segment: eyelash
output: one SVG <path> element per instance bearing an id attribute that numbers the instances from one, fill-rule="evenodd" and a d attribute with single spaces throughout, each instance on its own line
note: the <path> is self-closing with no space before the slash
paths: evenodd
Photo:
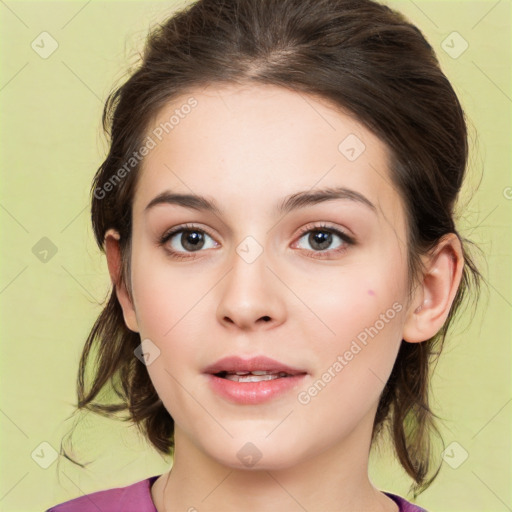
<path id="1" fill-rule="evenodd" d="M 322 232 L 337 235 L 344 243 L 340 248 L 324 251 L 319 251 L 305 250 L 309 253 L 315 254 L 314 258 L 323 259 L 321 255 L 340 254 L 345 252 L 349 246 L 356 244 L 356 240 L 339 229 L 323 224 L 320 225 L 308 225 L 301 230 L 298 236 L 298 241 L 306 234 L 310 232 Z M 192 224 L 185 224 L 172 229 L 164 233 L 158 240 L 158 246 L 164 246 L 175 235 L 179 233 L 188 231 L 199 232 L 207 235 L 213 239 L 213 237 L 207 231 Z M 166 250 L 173 259 L 182 260 L 193 258 L 193 252 L 188 253 L 181 251 L 177 251 L 166 248 Z M 203 252 L 200 250 L 195 252 Z"/>

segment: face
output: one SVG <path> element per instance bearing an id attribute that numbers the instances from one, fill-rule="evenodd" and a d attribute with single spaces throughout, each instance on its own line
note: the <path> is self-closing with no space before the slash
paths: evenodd
<path id="1" fill-rule="evenodd" d="M 133 312 L 124 313 L 130 328 L 138 331 L 154 358 L 146 368 L 159 396 L 175 421 L 177 446 L 185 441 L 216 462 L 233 467 L 248 466 L 246 454 L 258 459 L 258 468 L 285 468 L 323 452 L 348 454 L 356 439 L 368 443 L 379 397 L 392 369 L 402 339 L 408 287 L 405 219 L 402 200 L 391 183 L 386 146 L 351 116 L 336 111 L 322 100 L 270 86 L 210 86 L 176 99 L 157 115 L 147 133 L 154 143 L 144 159 L 133 203 L 132 283 Z M 237 382 L 205 373 L 205 368 L 230 355 L 246 360 L 263 355 L 300 372 L 299 376 L 273 379 L 260 384 Z M 205 200 L 186 200 L 175 195 L 197 195 Z"/>

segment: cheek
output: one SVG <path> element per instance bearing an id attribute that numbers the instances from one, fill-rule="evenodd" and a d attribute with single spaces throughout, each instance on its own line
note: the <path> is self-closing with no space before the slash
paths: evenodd
<path id="1" fill-rule="evenodd" d="M 193 316 L 197 306 L 208 290 L 208 280 L 197 271 L 193 274 L 174 265 L 174 268 L 165 261 L 165 257 L 155 251 L 141 249 L 138 253 L 133 254 L 132 273 L 132 278 L 135 306 L 139 328 L 142 336 L 164 341 L 172 338 L 177 329 L 182 329 Z"/>
<path id="2" fill-rule="evenodd" d="M 184 272 L 172 271 L 160 262 L 151 264 L 141 259 L 145 264 L 133 270 L 134 295 L 136 300 L 135 306 L 141 339 L 149 339 L 159 352 L 157 357 L 147 368 L 149 376 L 157 393 L 176 423 L 186 422 L 187 418 L 197 418 L 199 414 L 195 409 L 187 392 L 195 393 L 189 376 L 200 370 L 197 361 L 198 350 L 206 340 L 204 322 L 200 322 L 197 318 L 207 318 L 206 301 L 202 300 L 210 287 L 204 277 L 197 275 L 193 280 Z"/>
<path id="3" fill-rule="evenodd" d="M 315 313 L 314 320 L 308 319 L 304 326 L 318 333 L 316 339 L 333 348 L 342 348 L 344 342 L 359 337 L 364 340 L 364 330 L 376 324 L 377 330 L 396 334 L 400 332 L 402 319 L 401 311 L 406 310 L 403 304 L 405 295 L 405 281 L 401 279 L 399 269 L 395 272 L 389 269 L 384 270 L 376 267 L 361 266 L 360 268 L 353 267 L 347 271 L 331 272 L 322 276 L 316 275 L 314 287 L 306 283 L 297 293 L 311 312 Z M 331 338 L 333 343 L 328 342 Z"/>
<path id="4" fill-rule="evenodd" d="M 370 412 L 377 403 L 392 370 L 400 345 L 405 309 L 395 285 L 385 280 L 368 279 L 368 273 L 364 276 L 346 275 L 337 285 L 344 284 L 345 288 L 335 291 L 336 282 L 327 294 L 310 295 L 311 310 L 321 312 L 322 325 L 317 318 L 313 323 L 304 321 L 303 326 L 307 338 L 315 341 L 314 353 L 317 363 L 317 369 L 307 385 L 297 396 L 306 433 L 321 430 L 326 440 L 339 436 L 340 432 L 349 431 Z"/>
<path id="5" fill-rule="evenodd" d="M 195 278 L 186 272 L 172 269 L 159 258 L 141 251 L 133 257 L 132 276 L 136 315 L 141 339 L 149 339 L 159 352 L 157 357 L 148 368 L 149 375 L 158 393 L 167 405 L 173 404 L 173 410 L 179 402 L 178 383 L 183 381 L 185 374 L 196 370 L 198 349 L 197 344 L 206 338 L 204 331 L 205 322 L 199 322 L 197 318 L 207 318 L 206 302 L 204 298 L 211 286 L 205 276 L 195 272 Z"/>
<path id="6" fill-rule="evenodd" d="M 345 273 L 338 278 L 325 283 L 324 293 L 304 293 L 304 301 L 319 316 L 308 318 L 302 322 L 301 329 L 309 340 L 314 344 L 314 352 L 318 360 L 318 370 L 313 380 L 320 379 L 318 388 L 322 390 L 322 397 L 318 402 L 327 405 L 342 400 L 348 408 L 365 407 L 378 398 L 391 372 L 400 346 L 405 312 L 404 299 L 405 281 L 400 282 L 399 273 L 384 273 L 378 268 L 372 270 L 366 267 L 363 272 L 353 271 Z"/>

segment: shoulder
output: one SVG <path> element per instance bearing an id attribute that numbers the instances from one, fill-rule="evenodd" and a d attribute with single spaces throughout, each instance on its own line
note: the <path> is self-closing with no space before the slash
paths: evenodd
<path id="1" fill-rule="evenodd" d="M 399 512 L 429 512 L 425 509 L 420 507 L 408 501 L 404 498 L 398 495 L 389 492 L 381 491 L 396 502 L 399 507 Z"/>
<path id="2" fill-rule="evenodd" d="M 103 512 L 157 512 L 151 497 L 150 488 L 159 476 L 153 476 L 144 480 L 137 482 L 125 487 L 110 489 L 96 492 L 78 497 L 74 499 L 61 503 L 50 508 L 45 512 L 98 512 L 99 509 Z"/>

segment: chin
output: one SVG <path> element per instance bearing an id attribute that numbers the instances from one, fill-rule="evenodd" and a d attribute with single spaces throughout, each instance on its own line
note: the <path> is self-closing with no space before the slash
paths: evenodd
<path id="1" fill-rule="evenodd" d="M 272 440 L 257 436 L 244 435 L 244 436 L 231 439 L 225 444 L 216 444 L 217 451 L 213 454 L 210 449 L 206 452 L 220 464 L 233 469 L 240 469 L 252 471 L 265 470 L 280 470 L 289 468 L 300 462 L 301 458 L 305 455 L 295 447 L 302 445 L 296 441 L 285 443 L 277 437 Z"/>

